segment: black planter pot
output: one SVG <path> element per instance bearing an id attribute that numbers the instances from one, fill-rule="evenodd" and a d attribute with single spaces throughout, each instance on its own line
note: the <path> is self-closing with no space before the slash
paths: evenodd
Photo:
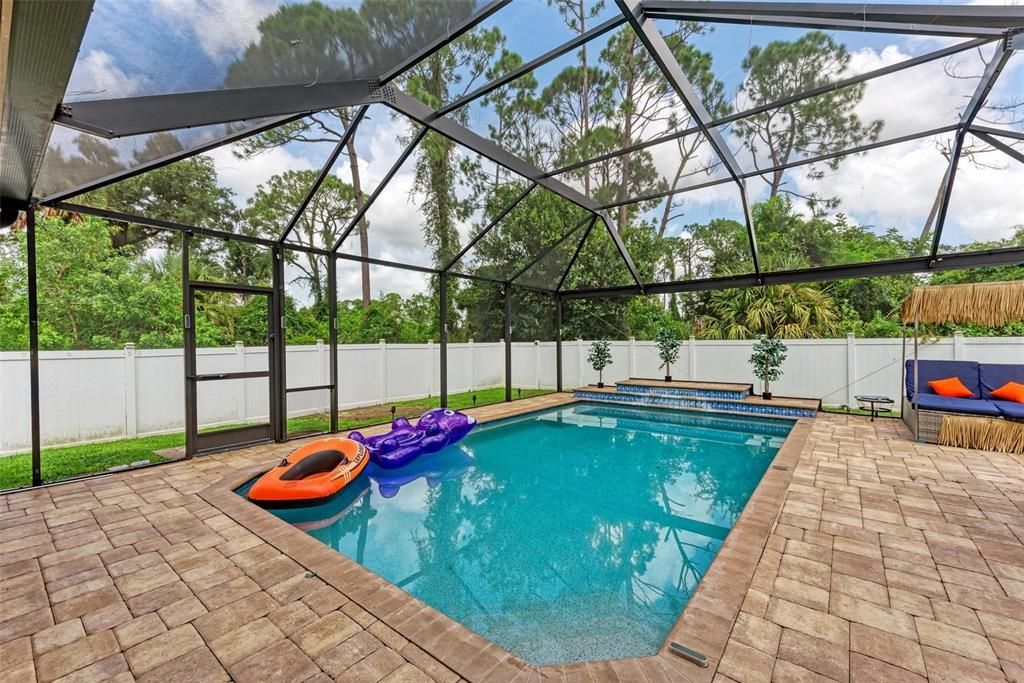
<path id="1" fill-rule="evenodd" d="M 597 384 L 597 387 L 600 388 L 604 388 L 604 383 L 599 381 Z"/>
<path id="2" fill-rule="evenodd" d="M 669 382 L 673 381 L 671 375 L 666 375 L 664 379 L 664 381 Z"/>
<path id="3" fill-rule="evenodd" d="M 772 398 L 772 393 L 770 392 L 762 392 L 762 398 L 765 400 L 771 400 Z"/>

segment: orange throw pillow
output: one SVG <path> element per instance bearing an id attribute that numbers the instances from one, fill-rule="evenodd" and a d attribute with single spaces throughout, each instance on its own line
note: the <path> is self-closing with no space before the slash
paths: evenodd
<path id="1" fill-rule="evenodd" d="M 962 382 L 957 376 L 945 379 L 937 380 L 927 382 L 936 394 L 947 397 L 964 398 L 972 398 L 974 395 Z"/>
<path id="2" fill-rule="evenodd" d="M 995 398 L 1020 403 L 1024 403 L 1024 384 L 1011 381 L 1001 387 L 991 392 L 991 396 Z"/>

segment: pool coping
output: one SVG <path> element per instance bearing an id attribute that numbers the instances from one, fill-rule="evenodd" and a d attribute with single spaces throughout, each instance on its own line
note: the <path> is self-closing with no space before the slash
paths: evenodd
<path id="1" fill-rule="evenodd" d="M 528 680 L 531 676 L 554 677 L 581 675 L 597 680 L 644 678 L 652 682 L 670 679 L 702 683 L 713 678 L 770 533 L 780 512 L 793 471 L 809 439 L 813 418 L 799 418 L 788 434 L 656 656 L 535 666 L 495 644 L 301 530 L 239 496 L 233 490 L 267 470 L 266 464 L 237 471 L 199 492 L 199 496 L 257 536 L 320 577 L 354 603 L 468 681 Z M 706 655 L 709 666 L 703 668 L 672 654 L 668 647 L 673 641 Z M 496 421 L 554 407 L 586 402 L 569 396 L 565 402 L 542 408 L 528 408 L 495 417 L 481 419 L 481 423 Z"/>

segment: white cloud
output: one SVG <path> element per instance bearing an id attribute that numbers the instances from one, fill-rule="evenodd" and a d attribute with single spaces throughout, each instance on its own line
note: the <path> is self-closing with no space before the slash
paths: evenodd
<path id="1" fill-rule="evenodd" d="M 141 93 L 146 79 L 140 75 L 130 76 L 115 65 L 114 57 L 108 52 L 101 50 L 91 50 L 77 60 L 66 91 L 68 100 L 79 99 L 103 99 L 127 97 Z"/>
<path id="2" fill-rule="evenodd" d="M 215 149 L 205 155 L 214 161 L 220 185 L 229 188 L 234 192 L 236 205 L 244 206 L 247 200 L 253 196 L 258 186 L 273 176 L 291 170 L 302 170 L 316 168 L 308 159 L 294 154 L 284 147 L 273 148 L 248 159 L 237 159 L 232 152 L 233 146 L 229 145 Z"/>
<path id="3" fill-rule="evenodd" d="M 192 34 L 203 52 L 213 60 L 220 61 L 236 56 L 258 37 L 258 23 L 277 8 L 278 3 L 273 0 L 154 0 L 154 13 L 160 15 L 178 31 L 184 35 Z"/>

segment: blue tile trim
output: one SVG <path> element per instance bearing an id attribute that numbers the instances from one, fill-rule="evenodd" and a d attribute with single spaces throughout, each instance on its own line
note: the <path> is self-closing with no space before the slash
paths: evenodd
<path id="1" fill-rule="evenodd" d="M 741 400 L 750 395 L 750 391 L 712 390 L 640 385 L 624 382 L 616 384 L 616 391 L 620 393 L 639 394 L 659 394 L 663 395 L 670 394 L 674 396 L 698 398 L 718 399 Z"/>
<path id="2" fill-rule="evenodd" d="M 705 400 L 682 397 L 650 396 L 641 393 L 621 392 L 613 394 L 577 389 L 574 393 L 575 397 L 587 400 L 608 401 L 636 405 L 660 406 L 718 411 L 736 412 L 754 415 L 768 415 L 795 418 L 813 418 L 816 414 L 816 410 L 784 406 L 766 405 L 758 403 L 737 403 L 711 399 Z"/>

